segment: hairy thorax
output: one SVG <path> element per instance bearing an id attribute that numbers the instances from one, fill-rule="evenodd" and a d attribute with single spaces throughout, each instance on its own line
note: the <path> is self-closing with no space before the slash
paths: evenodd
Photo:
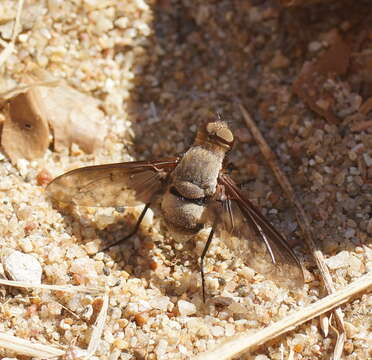
<path id="1" fill-rule="evenodd" d="M 201 229 L 206 221 L 207 216 L 206 212 L 205 201 L 216 192 L 218 175 L 221 169 L 224 156 L 224 152 L 214 151 L 198 146 L 194 146 L 188 150 L 174 171 L 170 184 L 162 200 L 162 210 L 167 224 L 175 231 L 183 233 L 196 233 Z"/>

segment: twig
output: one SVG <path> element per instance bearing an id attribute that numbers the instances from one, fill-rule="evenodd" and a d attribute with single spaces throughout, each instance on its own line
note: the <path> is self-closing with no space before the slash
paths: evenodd
<path id="1" fill-rule="evenodd" d="M 87 351 L 87 356 L 88 358 L 94 355 L 99 345 L 102 334 L 105 324 L 107 316 L 107 312 L 109 303 L 109 297 L 107 293 L 104 296 L 103 303 L 100 312 L 97 317 L 91 336 Z"/>
<path id="2" fill-rule="evenodd" d="M 41 358 L 47 358 L 65 355 L 66 352 L 57 348 L 41 344 L 36 344 L 24 339 L 8 334 L 0 332 L 0 347 L 11 350 L 19 354 Z M 30 288 L 42 289 L 54 291 L 60 291 L 74 293 L 81 292 L 96 295 L 102 294 L 105 290 L 102 288 L 92 288 L 80 286 L 62 285 L 33 284 L 24 282 L 0 279 L 0 285 L 13 286 L 13 287 Z M 87 351 L 87 359 L 94 355 L 99 345 L 99 341 L 102 335 L 105 324 L 109 302 L 109 298 L 107 292 L 105 292 L 104 297 L 103 304 L 93 329 L 90 342 Z"/>
<path id="3" fill-rule="evenodd" d="M 193 358 L 193 360 L 227 360 L 239 355 L 251 349 L 256 346 L 294 329 L 296 327 L 320 315 L 325 313 L 346 302 L 353 296 L 360 292 L 372 287 L 372 273 L 368 273 L 340 290 L 323 298 L 308 306 L 299 310 L 293 314 L 289 315 L 277 322 L 255 333 L 250 330 L 232 338 L 221 344 L 211 351 L 200 354 Z"/>
<path id="4" fill-rule="evenodd" d="M 305 238 L 306 243 L 312 254 L 316 262 L 328 294 L 331 294 L 335 292 L 333 281 L 325 262 L 323 254 L 314 241 L 312 232 L 310 222 L 302 206 L 296 197 L 293 189 L 285 174 L 284 174 L 277 163 L 275 155 L 268 145 L 249 114 L 242 105 L 239 105 L 245 121 L 256 141 L 263 155 L 270 166 L 283 190 L 297 211 L 297 219 Z M 345 338 L 344 334 L 345 332 L 343 320 L 343 314 L 341 309 L 337 308 L 334 310 L 337 323 L 340 333 L 338 337 L 335 351 L 339 351 L 339 347 L 343 348 Z M 334 360 L 341 359 L 334 354 Z"/>
<path id="5" fill-rule="evenodd" d="M 37 344 L 27 340 L 6 333 L 0 332 L 0 347 L 3 348 L 14 351 L 15 353 L 38 358 L 48 358 L 60 356 L 65 355 L 65 351 L 52 346 L 41 344 Z"/>

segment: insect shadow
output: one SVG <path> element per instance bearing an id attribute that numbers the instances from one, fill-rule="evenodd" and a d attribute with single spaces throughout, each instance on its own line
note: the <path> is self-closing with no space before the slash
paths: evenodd
<path id="1" fill-rule="evenodd" d="M 190 295 L 199 291 L 191 270 L 198 270 L 198 259 L 195 255 L 195 246 L 192 241 L 184 242 L 182 248 L 175 246 L 173 237 L 165 226 L 160 223 L 162 237 L 154 241 L 154 233 L 158 230 L 154 230 L 152 226 L 140 226 L 136 228 L 138 221 L 138 211 L 122 207 L 107 212 L 112 215 L 102 214 L 97 211 L 93 213 L 85 207 L 69 206 L 62 206 L 56 201 L 52 201 L 53 206 L 61 213 L 67 234 L 75 238 L 77 242 L 85 247 L 90 257 L 94 258 L 101 249 L 106 249 L 103 262 L 114 260 L 114 270 L 126 270 L 131 277 L 144 279 L 157 287 L 166 296 L 178 296 L 186 292 Z M 167 276 L 178 267 L 183 266 L 187 263 L 190 270 L 187 274 L 183 274 L 186 281 L 182 284 L 177 284 L 173 277 Z M 161 249 L 163 264 L 158 264 L 154 259 L 153 248 Z M 101 218 L 111 217 L 108 224 L 102 225 Z M 108 268 L 104 266 L 102 275 L 110 275 Z M 73 281 L 84 281 L 84 278 L 71 276 Z M 92 250 L 88 250 L 91 242 L 95 243 Z M 120 242 L 120 245 L 111 247 L 110 244 Z M 166 271 L 159 269 L 163 265 L 167 267 Z M 158 218 L 157 210 L 155 208 L 155 217 Z M 128 238 L 128 242 L 122 240 Z"/>

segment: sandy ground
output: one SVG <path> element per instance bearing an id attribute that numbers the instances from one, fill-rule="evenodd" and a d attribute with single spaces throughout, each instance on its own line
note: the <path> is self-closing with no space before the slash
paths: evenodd
<path id="1" fill-rule="evenodd" d="M 110 304 L 101 344 L 95 356 L 100 359 L 185 359 L 211 348 L 223 339 L 249 329 L 258 330 L 325 295 L 315 264 L 304 245 L 294 212 L 262 157 L 256 144 L 245 126 L 237 102 L 242 102 L 254 118 L 278 158 L 311 222 L 314 234 L 326 257 L 337 289 L 372 270 L 372 234 L 370 174 L 372 138 L 368 115 L 358 116 L 360 106 L 372 97 L 370 58 L 372 34 L 367 15 L 371 8 L 367 1 L 357 5 L 329 1 L 303 8 L 284 9 L 273 1 L 170 1 L 29 0 L 25 5 L 15 51 L 2 67 L 1 86 L 2 92 L 17 85 L 25 71 L 37 65 L 100 101 L 109 129 L 104 145 L 94 154 L 86 154 L 76 146 L 58 153 L 51 146 L 43 158 L 11 164 L 5 152 L 0 152 L 0 235 L 3 248 L 15 249 L 34 256 L 43 267 L 42 283 L 109 286 Z M 228 167 L 233 178 L 240 183 L 273 224 L 296 245 L 295 251 L 306 269 L 306 283 L 302 289 L 290 291 L 254 272 L 233 256 L 218 238 L 214 241 L 206 259 L 208 299 L 203 305 L 198 260 L 207 236 L 205 231 L 186 242 L 177 242 L 163 225 L 158 210 L 146 217 L 139 233 L 126 243 L 105 253 L 94 254 L 99 244 L 128 232 L 140 210 L 88 209 L 61 209 L 53 206 L 38 178 L 42 171 L 48 171 L 53 177 L 78 166 L 144 159 L 156 159 L 182 153 L 189 147 L 199 125 L 214 116 L 218 110 L 229 123 L 237 139 Z M 89 295 L 16 290 L 1 287 L 0 330 L 41 343 L 86 348 L 102 300 Z M 347 72 L 330 80 L 327 85 L 336 100 L 333 104 L 334 123 L 314 112 L 293 92 L 292 87 L 305 62 L 318 59 L 332 44 L 336 33 L 349 43 L 352 54 Z M 240 359 L 330 359 L 337 335 L 332 329 L 325 336 L 317 318 L 260 348 Z M 371 296 L 365 294 L 343 306 L 348 337 L 343 359 L 368 359 L 371 346 Z M 2 41 L 9 41 L 17 2 L 4 0 L 0 4 L 0 33 Z M 16 357 L 13 353 L 0 349 L 1 356 Z"/>

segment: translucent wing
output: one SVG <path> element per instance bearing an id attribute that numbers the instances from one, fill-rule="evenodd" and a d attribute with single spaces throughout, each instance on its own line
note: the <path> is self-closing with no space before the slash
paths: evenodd
<path id="1" fill-rule="evenodd" d="M 246 264 L 267 277 L 278 281 L 289 288 L 294 287 L 302 287 L 304 280 L 302 267 L 294 253 L 284 238 L 268 221 L 260 212 L 242 193 L 238 187 L 231 178 L 222 173 L 219 178 L 219 183 L 223 190 L 223 196 L 218 202 L 220 207 L 219 212 L 219 220 L 222 224 L 222 228 L 230 234 L 229 236 L 223 236 L 226 240 L 227 245 L 240 255 Z"/>
<path id="2" fill-rule="evenodd" d="M 47 187 L 47 191 L 51 198 L 58 201 L 66 203 L 70 203 L 83 206 L 110 207 L 121 206 L 126 205 L 133 206 L 143 203 L 149 203 L 153 196 L 160 191 L 170 172 L 174 169 L 178 162 L 178 158 L 172 158 L 153 162 L 147 161 L 140 161 L 109 164 L 79 168 L 68 172 L 54 179 Z"/>

